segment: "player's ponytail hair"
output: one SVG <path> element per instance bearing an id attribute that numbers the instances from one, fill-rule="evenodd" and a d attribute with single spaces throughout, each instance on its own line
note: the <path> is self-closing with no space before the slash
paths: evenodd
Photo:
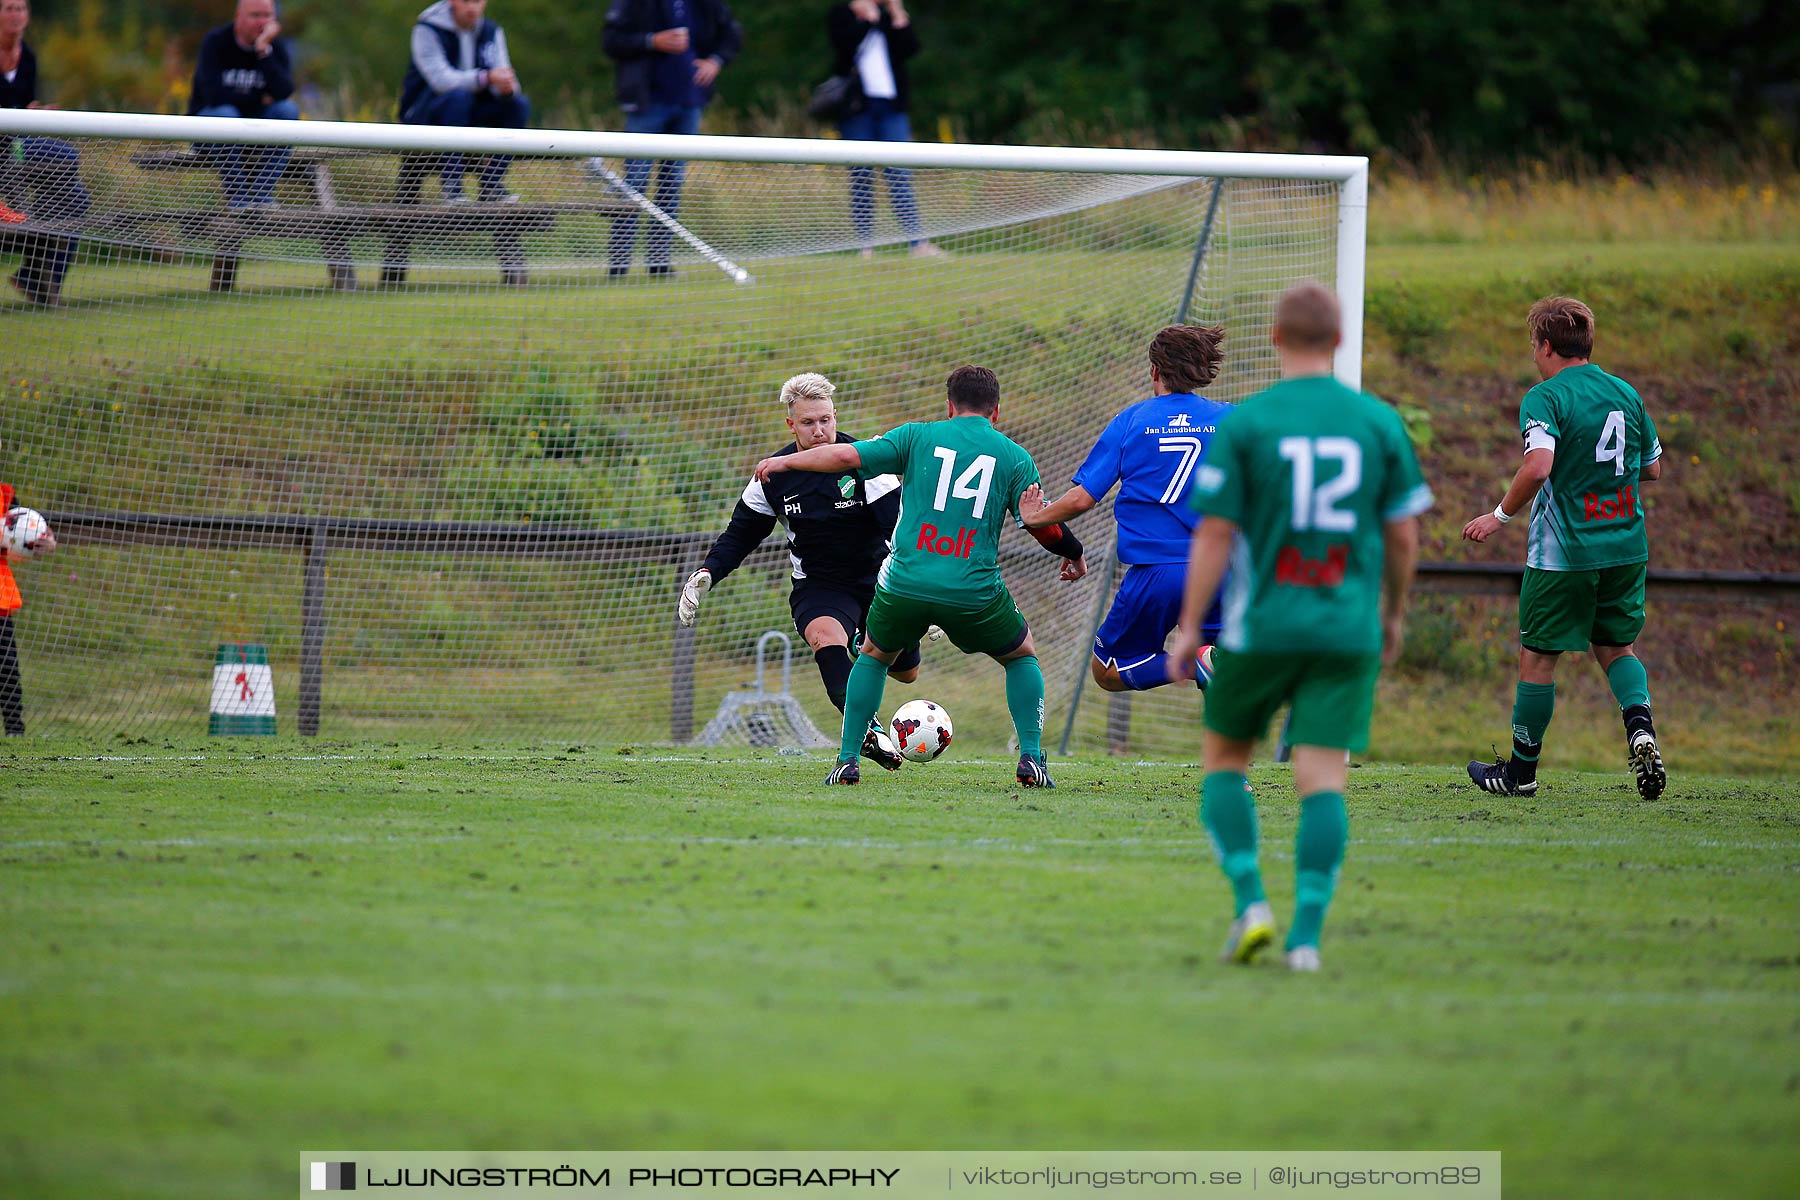
<path id="1" fill-rule="evenodd" d="M 1208 385 L 1217 377 L 1223 361 L 1222 344 L 1225 334 L 1223 326 L 1198 326 L 1177 325 L 1164 328 L 1155 337 L 1149 347 L 1148 357 L 1164 384 L 1173 392 L 1193 392 Z"/>
<path id="2" fill-rule="evenodd" d="M 789 412 L 797 401 L 832 401 L 836 390 L 835 385 L 824 375 L 814 372 L 806 372 L 791 377 L 782 386 L 780 397 Z"/>

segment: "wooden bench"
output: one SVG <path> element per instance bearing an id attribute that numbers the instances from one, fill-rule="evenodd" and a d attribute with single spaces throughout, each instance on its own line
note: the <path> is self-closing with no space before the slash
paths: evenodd
<path id="1" fill-rule="evenodd" d="M 610 193 L 577 203 L 501 203 L 423 204 L 419 200 L 423 176 L 441 171 L 438 154 L 401 155 L 392 199 L 385 204 L 341 203 L 331 177 L 331 164 L 350 158 L 385 157 L 377 152 L 299 146 L 293 151 L 283 177 L 299 179 L 311 203 L 239 210 L 175 208 L 123 210 L 98 216 L 87 227 L 103 224 L 123 233 L 145 225 L 173 224 L 188 241 L 211 244 L 215 250 L 210 286 L 213 291 L 232 291 L 245 244 L 251 238 L 283 238 L 318 241 L 331 287 L 352 291 L 357 285 L 350 240 L 357 236 L 377 235 L 385 239 L 380 282 L 389 287 L 405 282 L 414 241 L 423 233 L 492 237 L 504 285 L 522 286 L 529 282 L 523 236 L 550 231 L 562 217 L 577 215 L 617 216 L 638 211 L 626 200 Z M 202 151 L 162 150 L 137 153 L 131 161 L 143 170 L 217 172 L 217 164 Z"/>
<path id="2" fill-rule="evenodd" d="M 265 210 L 234 211 L 162 210 L 151 219 L 178 221 L 185 237 L 213 243 L 216 249 L 210 281 L 211 290 L 228 292 L 234 289 L 243 243 L 255 231 L 247 218 L 271 215 Z M 309 194 L 312 209 L 321 212 L 339 207 L 329 171 L 332 160 L 366 157 L 368 152 L 301 147 L 293 149 L 282 176 L 299 180 Z M 331 287 L 354 291 L 357 282 L 347 240 L 338 225 L 323 225 L 316 231 Z M 141 151 L 131 156 L 132 165 L 151 171 L 203 171 L 216 174 L 219 164 L 205 152 L 192 149 Z M 112 215 L 135 226 L 137 213 Z"/>

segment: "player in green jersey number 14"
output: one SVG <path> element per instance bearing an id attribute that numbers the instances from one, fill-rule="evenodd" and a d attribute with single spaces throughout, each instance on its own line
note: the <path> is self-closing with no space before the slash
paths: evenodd
<path id="1" fill-rule="evenodd" d="M 992 370 L 964 365 L 947 378 L 946 420 L 905 424 L 869 441 L 823 446 L 759 461 L 754 473 L 759 481 L 786 470 L 898 475 L 902 482 L 901 510 L 892 536 L 894 551 L 880 569 L 859 655 L 847 685 L 844 730 L 838 763 L 826 782 L 844 784 L 859 782 L 858 754 L 867 722 L 880 705 L 888 663 L 936 623 L 964 653 L 988 653 L 1005 668 L 1007 701 L 1021 745 L 1016 777 L 1026 787 L 1053 787 L 1041 747 L 1045 687 L 1028 625 L 999 575 L 999 536 L 1009 515 L 1017 522 L 1019 498 L 1040 476 L 1028 452 L 995 429 L 1001 393 Z M 1030 532 L 1042 544 L 1065 560 L 1060 578 L 1073 582 L 1087 572 L 1080 542 L 1064 525 Z"/>
<path id="2" fill-rule="evenodd" d="M 1288 288 L 1276 305 L 1273 335 L 1283 380 L 1246 401 L 1221 422 L 1203 464 L 1195 472 L 1192 505 L 1205 516 L 1194 534 L 1179 632 L 1170 654 L 1170 671 L 1192 675 L 1203 615 L 1230 563 L 1222 626 L 1205 706 L 1204 776 L 1199 813 L 1232 888 L 1236 914 L 1224 947 L 1226 961 L 1246 963 L 1274 939 L 1274 923 L 1258 866 L 1255 809 L 1244 780 L 1252 750 L 1279 706 L 1289 705 L 1294 785 L 1299 798 L 1294 916 L 1286 941 L 1288 967 L 1317 971 L 1321 930 L 1347 843 L 1347 752 L 1365 749 L 1379 668 L 1398 655 L 1417 546 L 1417 517 L 1432 501 L 1396 410 L 1331 378 L 1333 355 L 1342 335 L 1337 297 L 1317 282 Z"/>
<path id="3" fill-rule="evenodd" d="M 1521 585 L 1519 678 L 1513 711 L 1512 759 L 1467 764 L 1470 780 L 1485 791 L 1505 795 L 1535 795 L 1541 746 L 1554 710 L 1556 664 L 1561 653 L 1590 650 L 1620 704 L 1630 763 L 1642 798 L 1653 801 L 1664 792 L 1666 776 L 1651 717 L 1647 672 L 1633 649 L 1644 624 L 1648 546 L 1639 483 L 1660 478 L 1663 456 L 1654 426 L 1635 388 L 1591 363 L 1595 324 L 1592 310 L 1576 299 L 1550 296 L 1535 303 L 1528 316 L 1534 361 L 1542 381 L 1527 392 L 1519 412 L 1524 460 L 1497 508 L 1468 522 L 1463 537 L 1484 543 L 1530 504 L 1526 575 Z"/>

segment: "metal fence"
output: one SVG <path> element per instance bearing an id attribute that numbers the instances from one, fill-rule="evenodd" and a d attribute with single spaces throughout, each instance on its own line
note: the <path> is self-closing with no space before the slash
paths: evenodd
<path id="1" fill-rule="evenodd" d="M 557 560 L 622 562 L 668 570 L 671 598 L 687 572 L 697 565 L 711 541 L 712 534 L 576 528 L 506 523 L 408 521 L 295 516 L 208 516 L 53 510 L 44 514 L 65 544 L 234 549 L 284 549 L 298 553 L 303 580 L 300 610 L 301 641 L 298 731 L 305 737 L 319 732 L 328 613 L 326 563 L 334 550 L 469 554 Z M 1800 601 L 1800 573 L 1690 570 L 1652 567 L 1647 588 L 1659 601 L 1785 604 Z M 1430 594 L 1516 595 L 1524 572 L 1523 565 L 1430 561 L 1419 563 L 1416 589 Z M 683 743 L 694 737 L 694 630 L 677 628 L 671 673 L 670 724 L 672 739 Z M 756 553 L 771 562 L 786 551 L 772 541 Z"/>

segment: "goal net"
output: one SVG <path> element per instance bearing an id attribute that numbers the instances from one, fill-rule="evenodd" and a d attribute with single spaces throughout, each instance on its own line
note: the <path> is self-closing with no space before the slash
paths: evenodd
<path id="1" fill-rule="evenodd" d="M 1360 159 L 605 135 L 8 111 L 0 114 L 0 264 L 16 282 L 0 305 L 0 477 L 57 529 L 59 550 L 12 566 L 25 600 L 15 622 L 28 732 L 109 737 L 252 729 L 357 737 L 683 742 L 716 728 L 724 739 L 791 746 L 839 726 L 788 612 L 789 564 L 779 532 L 707 598 L 691 633 L 677 632 L 677 591 L 726 522 L 756 460 L 789 442 L 777 393 L 789 375 L 818 370 L 836 382 L 840 429 L 859 437 L 942 413 L 945 375 L 963 362 L 993 367 L 1003 387 L 1002 429 L 1031 451 L 1054 498 L 1112 414 L 1151 392 L 1145 350 L 1156 329 L 1180 319 L 1226 325 L 1226 368 L 1209 395 L 1238 401 L 1276 377 L 1265 329 L 1278 291 L 1308 275 L 1340 285 L 1352 321 L 1340 374 L 1358 373 L 1365 166 Z M 1196 693 L 1168 688 L 1117 703 L 1084 682 L 1095 621 L 1117 588 L 1110 502 L 1079 520 L 1091 575 L 1074 585 L 1022 530 L 1004 535 L 1001 568 L 1032 625 L 1049 686 L 1046 747 L 1191 758 L 1197 751 Z M 998 753 L 1011 734 L 996 667 L 928 643 L 920 682 L 889 687 L 887 708 L 921 695 L 950 708 L 963 746 Z M 721 720 L 725 700 L 750 696 L 745 719 Z"/>

